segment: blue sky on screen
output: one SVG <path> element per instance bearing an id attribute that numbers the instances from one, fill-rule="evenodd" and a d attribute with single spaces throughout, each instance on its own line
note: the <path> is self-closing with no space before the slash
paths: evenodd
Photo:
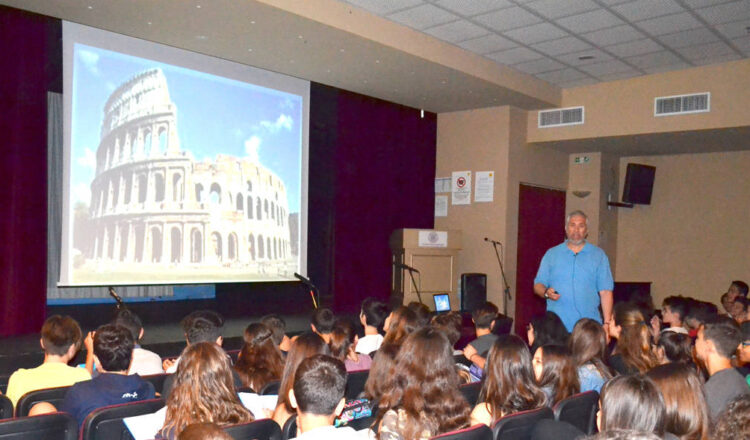
<path id="1" fill-rule="evenodd" d="M 296 95 L 188 69 L 76 43 L 74 51 L 71 159 L 71 183 L 73 202 L 84 201 L 88 206 L 90 197 L 90 184 L 95 174 L 95 155 L 99 144 L 104 105 L 112 92 L 120 85 L 139 72 L 156 67 L 161 68 L 167 80 L 171 99 L 177 107 L 177 123 L 181 149 L 192 153 L 196 160 L 213 159 L 218 154 L 255 158 L 282 179 L 286 186 L 289 212 L 299 212 L 301 183 L 302 98 Z"/>

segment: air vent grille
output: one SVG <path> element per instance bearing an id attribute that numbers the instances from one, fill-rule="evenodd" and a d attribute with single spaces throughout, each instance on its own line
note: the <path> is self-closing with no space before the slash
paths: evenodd
<path id="1" fill-rule="evenodd" d="M 541 128 L 584 124 L 584 107 L 573 107 L 571 108 L 558 109 L 539 111 L 538 116 L 538 127 Z"/>
<path id="2" fill-rule="evenodd" d="M 655 116 L 660 116 L 680 114 L 698 113 L 710 111 L 710 93 L 704 93 L 685 95 L 662 97 L 655 98 Z"/>

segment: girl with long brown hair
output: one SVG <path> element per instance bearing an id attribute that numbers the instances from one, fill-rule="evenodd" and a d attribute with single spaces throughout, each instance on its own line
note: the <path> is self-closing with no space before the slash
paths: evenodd
<path id="1" fill-rule="evenodd" d="M 570 348 L 574 363 L 577 368 L 581 392 L 593 390 L 599 392 L 606 381 L 613 377 L 606 363 L 607 353 L 607 343 L 606 334 L 601 324 L 589 318 L 582 318 L 575 324 L 570 340 Z"/>
<path id="2" fill-rule="evenodd" d="M 620 374 L 644 373 L 659 364 L 652 342 L 651 332 L 643 314 L 636 306 L 625 303 L 615 305 L 613 320 L 610 324 L 610 335 L 618 340 L 610 360 L 612 367 Z"/>
<path id="3" fill-rule="evenodd" d="M 669 363 L 654 368 L 646 374 L 656 385 L 663 397 L 666 409 L 665 418 L 665 431 L 675 435 L 681 440 L 707 440 L 709 436 L 709 420 L 707 402 L 704 394 L 702 381 L 690 364 L 676 363 Z"/>
<path id="4" fill-rule="evenodd" d="M 273 331 L 261 322 L 248 325 L 244 332 L 244 343 L 234 367 L 240 378 L 244 387 L 248 387 L 259 393 L 265 385 L 271 382 L 280 380 L 284 365 L 284 361 L 280 352 L 273 340 Z"/>
<path id="5" fill-rule="evenodd" d="M 336 322 L 331 333 L 331 337 L 329 344 L 332 356 L 344 362 L 347 372 L 354 371 L 369 370 L 372 363 L 372 360 L 369 355 L 357 353 L 355 349 L 358 339 L 354 325 L 349 321 L 344 319 Z"/>
<path id="6" fill-rule="evenodd" d="M 426 326 L 407 337 L 397 355 L 390 379 L 387 383 L 380 401 L 375 426 L 379 426 L 377 437 L 380 440 L 409 440 L 424 439 L 468 426 L 470 408 L 458 389 L 459 378 L 455 370 L 452 350 L 446 336 L 441 332 Z"/>
<path id="7" fill-rule="evenodd" d="M 471 413 L 472 424 L 481 423 L 491 426 L 501 417 L 521 411 L 544 407 L 547 403 L 547 397 L 535 380 L 530 353 L 525 342 L 515 335 L 502 335 L 494 343 L 488 354 L 483 385 L 479 397 L 480 402 Z"/>
<path id="8" fill-rule="evenodd" d="M 532 361 L 536 378 L 539 385 L 548 397 L 548 406 L 552 406 L 560 401 L 575 394 L 580 392 L 580 384 L 576 367 L 569 349 L 563 346 L 551 344 L 547 344 L 539 347 L 534 354 Z"/>
<path id="9" fill-rule="evenodd" d="M 330 355 L 330 349 L 324 340 L 316 333 L 308 332 L 300 335 L 293 341 L 290 349 L 287 355 L 279 390 L 277 404 L 272 417 L 282 428 L 287 420 L 295 411 L 290 402 L 288 395 L 294 384 L 294 376 L 299 365 L 303 360 L 317 354 L 321 354 Z"/>
<path id="10" fill-rule="evenodd" d="M 385 334 L 383 344 L 391 344 L 400 345 L 406 337 L 418 328 L 418 319 L 416 313 L 405 306 L 400 306 L 393 310 L 386 319 L 384 324 Z"/>
<path id="11" fill-rule="evenodd" d="M 164 424 L 159 433 L 162 438 L 173 439 L 187 426 L 193 423 L 208 422 L 224 425 L 248 422 L 254 420 L 253 414 L 242 405 L 234 387 L 229 358 L 219 346 L 211 342 L 204 342 L 189 345 L 183 352 L 175 375 L 174 384 L 166 404 L 166 416 Z"/>

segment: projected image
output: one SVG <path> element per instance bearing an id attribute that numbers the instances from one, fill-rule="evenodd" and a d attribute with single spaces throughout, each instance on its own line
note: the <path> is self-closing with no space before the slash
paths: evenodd
<path id="1" fill-rule="evenodd" d="M 71 248 L 71 285 L 182 283 L 290 279 L 299 266 L 299 223 L 301 180 L 302 126 L 302 97 L 296 95 L 76 43 L 74 51 L 70 170 Z"/>

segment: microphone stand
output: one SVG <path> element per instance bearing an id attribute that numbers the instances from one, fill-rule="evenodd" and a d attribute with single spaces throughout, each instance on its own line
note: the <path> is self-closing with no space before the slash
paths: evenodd
<path id="1" fill-rule="evenodd" d="M 413 275 L 413 270 L 408 270 L 411 280 L 412 284 L 417 294 L 419 302 L 423 305 L 424 305 L 419 288 L 418 288 Z M 406 269 L 401 269 L 404 270 Z"/>
<path id="2" fill-rule="evenodd" d="M 495 251 L 497 260 L 500 268 L 501 276 L 501 280 L 503 284 L 504 288 L 503 314 L 508 317 L 508 302 L 511 300 L 510 287 L 507 281 L 502 262 L 502 260 L 498 251 L 498 243 L 493 240 L 491 242 Z"/>

